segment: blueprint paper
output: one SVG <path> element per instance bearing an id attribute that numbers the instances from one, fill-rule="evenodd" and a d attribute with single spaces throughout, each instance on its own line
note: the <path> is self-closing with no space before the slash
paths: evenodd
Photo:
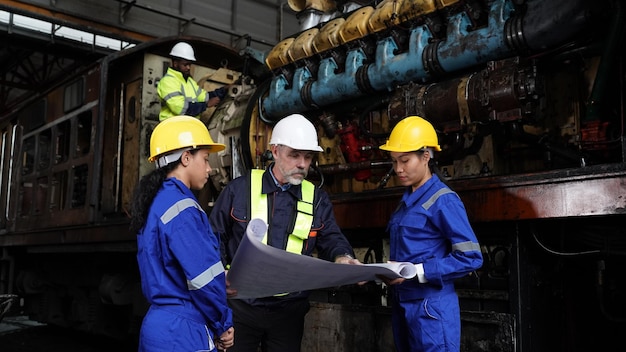
<path id="1" fill-rule="evenodd" d="M 413 278 L 417 274 L 414 264 L 403 262 L 380 263 L 357 265 L 339 264 L 312 257 L 295 254 L 263 244 L 261 240 L 268 226 L 261 219 L 253 219 L 248 226 L 246 235 L 242 241 L 233 260 L 227 277 L 231 288 L 237 290 L 237 294 L 234 298 L 242 299 L 266 297 L 283 293 L 294 292 L 353 284 L 363 281 L 377 280 L 377 275 L 381 275 L 391 278 Z"/>

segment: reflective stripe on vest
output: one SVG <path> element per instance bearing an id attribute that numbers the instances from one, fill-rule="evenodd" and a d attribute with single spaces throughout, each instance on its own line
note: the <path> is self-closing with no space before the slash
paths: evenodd
<path id="1" fill-rule="evenodd" d="M 167 93 L 162 99 L 161 103 L 162 107 L 159 116 L 159 120 L 162 121 L 170 117 L 177 115 L 188 115 L 189 104 L 196 102 L 204 102 L 208 98 L 208 94 L 203 100 L 199 98 L 203 94 L 203 90 L 191 77 L 187 80 L 185 80 L 181 73 L 172 74 L 169 68 L 162 80 L 167 87 L 163 87 L 164 92 L 159 93 Z M 176 105 L 169 100 L 178 97 L 183 97 L 182 105 Z M 171 110 L 169 104 L 176 106 L 172 106 L 173 110 Z M 193 117 L 198 117 L 201 115 L 197 115 Z M 179 84 L 179 87 L 174 87 Z"/>
<path id="2" fill-rule="evenodd" d="M 302 199 L 297 202 L 295 223 L 292 232 L 288 237 L 286 251 L 297 254 L 301 254 L 304 246 L 304 240 L 308 238 L 313 222 L 313 214 L 314 186 L 310 181 L 303 180 L 301 185 Z M 265 170 L 253 169 L 251 179 L 251 219 L 255 218 L 259 218 L 268 223 L 268 210 L 267 195 L 262 193 L 262 176 Z M 267 232 L 262 240 L 263 244 L 267 244 Z"/>

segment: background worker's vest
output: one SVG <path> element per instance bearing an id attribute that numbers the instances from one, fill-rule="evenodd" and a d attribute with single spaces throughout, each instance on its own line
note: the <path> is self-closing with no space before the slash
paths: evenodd
<path id="1" fill-rule="evenodd" d="M 313 221 L 313 208 L 314 192 L 315 188 L 314 184 L 306 180 L 303 180 L 301 186 L 302 199 L 297 202 L 295 223 L 292 232 L 288 237 L 286 251 L 297 254 L 301 254 L 303 250 L 304 241 L 308 238 Z M 262 177 L 265 170 L 253 169 L 251 173 L 250 191 L 251 207 L 251 215 L 250 219 L 258 218 L 268 223 L 268 212 L 267 195 L 262 193 Z M 267 232 L 261 242 L 267 244 Z"/>
<path id="2" fill-rule="evenodd" d="M 159 83 L 158 88 L 158 93 L 161 98 L 161 109 L 159 115 L 159 120 L 162 121 L 170 117 L 183 114 L 188 115 L 187 111 L 190 103 L 199 102 L 206 102 L 208 99 L 208 93 L 203 89 L 190 77 L 187 79 L 184 78 L 181 72 L 177 71 L 170 67 Z M 193 117 L 199 118 L 201 116 L 197 115 Z"/>

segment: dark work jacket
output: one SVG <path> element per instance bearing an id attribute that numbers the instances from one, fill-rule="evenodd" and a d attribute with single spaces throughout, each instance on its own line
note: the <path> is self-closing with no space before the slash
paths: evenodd
<path id="1" fill-rule="evenodd" d="M 230 182 L 220 194 L 211 212 L 210 221 L 214 232 L 221 237 L 221 245 L 222 261 L 225 266 L 230 264 L 245 233 L 250 217 L 250 173 Z M 304 241 L 303 255 L 311 256 L 316 249 L 319 258 L 334 262 L 335 257 L 345 254 L 353 255 L 353 251 L 351 246 L 336 223 L 331 202 L 327 193 L 323 190 L 316 187 L 314 201 L 314 217 L 311 231 L 315 237 L 310 235 L 308 239 Z M 267 194 L 268 206 L 268 245 L 282 249 L 286 249 L 287 237 L 293 228 L 296 213 L 295 209 L 297 200 L 301 199 L 301 186 L 291 186 L 285 191 L 276 185 L 268 169 L 264 172 L 262 180 L 262 193 Z M 288 295 L 251 300 L 246 300 L 249 304 L 258 305 L 279 305 L 286 300 L 307 298 L 309 292 L 297 292 Z"/>

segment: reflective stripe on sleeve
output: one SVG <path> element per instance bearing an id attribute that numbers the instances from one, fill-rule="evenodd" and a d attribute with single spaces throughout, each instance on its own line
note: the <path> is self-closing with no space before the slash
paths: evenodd
<path id="1" fill-rule="evenodd" d="M 213 280 L 213 279 L 225 271 L 221 261 L 219 261 L 213 265 L 202 273 L 191 280 L 187 280 L 187 285 L 189 290 L 197 290 L 202 288 Z"/>
<path id="2" fill-rule="evenodd" d="M 183 96 L 183 94 L 181 92 L 175 91 L 166 95 L 166 96 L 162 99 L 166 101 L 174 97 L 179 96 Z"/>
<path id="3" fill-rule="evenodd" d="M 430 197 L 422 206 L 425 210 L 428 210 L 436 201 L 439 197 L 445 194 L 450 193 L 456 193 L 448 188 L 442 188 Z"/>
<path id="4" fill-rule="evenodd" d="M 192 199 L 186 198 L 175 203 L 162 215 L 160 219 L 164 225 L 166 224 L 177 216 L 181 212 L 187 208 L 194 207 L 203 212 L 204 212 L 198 203 Z"/>
<path id="5" fill-rule="evenodd" d="M 465 241 L 467 242 L 463 242 L 457 243 L 452 245 L 452 251 L 470 252 L 471 251 L 480 251 L 480 245 L 477 243 L 469 241 Z"/>

